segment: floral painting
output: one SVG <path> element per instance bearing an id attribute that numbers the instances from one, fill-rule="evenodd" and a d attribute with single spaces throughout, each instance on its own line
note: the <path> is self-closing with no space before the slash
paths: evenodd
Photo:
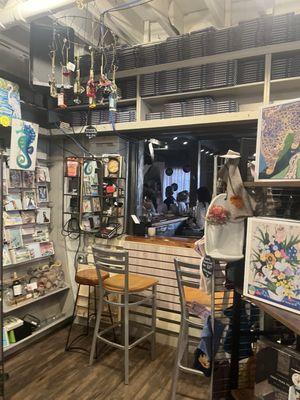
<path id="1" fill-rule="evenodd" d="M 267 218 L 248 218 L 247 244 L 245 266 L 245 270 L 244 293 L 245 295 L 300 314 L 300 222 L 291 220 L 287 220 Z"/>
<path id="2" fill-rule="evenodd" d="M 19 92 L 19 88 L 16 84 L 1 78 L 0 79 L 0 124 L 6 127 L 11 126 L 11 122 L 12 118 L 20 119 L 21 117 L 20 96 Z"/>
<path id="3" fill-rule="evenodd" d="M 259 180 L 272 180 L 277 181 L 296 180 L 300 180 L 300 99 L 296 99 L 291 101 L 283 102 L 279 104 L 263 107 L 261 113 L 258 126 L 256 160 L 256 178 Z"/>
<path id="4" fill-rule="evenodd" d="M 12 119 L 11 146 L 9 163 L 10 169 L 19 170 L 23 170 L 34 171 L 36 164 L 36 159 L 38 136 L 38 132 L 39 126 L 33 123 L 21 120 L 16 119 Z"/>

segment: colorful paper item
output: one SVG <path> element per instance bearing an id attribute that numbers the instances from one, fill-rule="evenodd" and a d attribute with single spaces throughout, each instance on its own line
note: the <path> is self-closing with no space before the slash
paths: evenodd
<path id="1" fill-rule="evenodd" d="M 300 223 L 294 220 L 274 219 L 273 218 L 248 218 L 247 244 L 245 266 L 244 295 L 248 297 L 255 298 L 263 302 L 300 314 Z"/>
<path id="2" fill-rule="evenodd" d="M 34 171 L 36 164 L 37 145 L 38 139 L 38 132 L 39 126 L 33 123 L 17 119 L 12 119 L 11 147 L 10 154 L 10 168 L 18 170 L 27 170 Z"/>
<path id="3" fill-rule="evenodd" d="M 6 127 L 11 126 L 12 117 L 13 118 L 21 119 L 21 112 L 20 101 L 19 86 L 16 84 L 7 80 L 0 78 L 0 125 Z"/>

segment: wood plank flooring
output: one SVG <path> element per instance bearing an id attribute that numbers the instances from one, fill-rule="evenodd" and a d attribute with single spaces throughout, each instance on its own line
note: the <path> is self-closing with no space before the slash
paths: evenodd
<path id="1" fill-rule="evenodd" d="M 92 367 L 88 367 L 88 355 L 64 351 L 67 330 L 64 328 L 34 344 L 6 361 L 5 370 L 9 373 L 10 377 L 5 386 L 5 400 L 156 400 L 170 400 L 171 381 L 175 352 L 173 348 L 157 344 L 157 355 L 156 360 L 151 362 L 149 352 L 141 348 L 136 348 L 130 351 L 130 386 L 125 386 L 123 382 L 123 352 L 110 348 L 106 350 L 104 354 L 95 361 Z M 209 379 L 184 374 L 180 374 L 177 390 L 178 390 L 177 400 L 188 400 L 192 399 L 203 400 L 209 400 Z M 88 348 L 91 342 L 91 338 L 84 339 L 82 343 Z"/>

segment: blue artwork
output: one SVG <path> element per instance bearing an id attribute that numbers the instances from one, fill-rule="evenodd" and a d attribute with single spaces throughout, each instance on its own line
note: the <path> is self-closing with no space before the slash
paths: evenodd
<path id="1" fill-rule="evenodd" d="M 17 119 L 12 119 L 11 149 L 10 156 L 10 168 L 18 170 L 35 170 L 36 158 L 37 147 L 38 133 L 38 125 L 30 122 L 24 121 Z"/>
<path id="2" fill-rule="evenodd" d="M 0 124 L 6 127 L 11 126 L 11 122 L 12 118 L 21 119 L 21 115 L 20 98 L 19 89 L 18 85 L 4 79 L 0 78 Z"/>

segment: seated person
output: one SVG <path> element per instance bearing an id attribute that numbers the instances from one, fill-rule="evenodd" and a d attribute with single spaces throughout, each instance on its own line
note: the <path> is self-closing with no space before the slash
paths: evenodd
<path id="1" fill-rule="evenodd" d="M 153 204 L 152 197 L 151 193 L 147 192 L 145 192 L 143 202 L 143 213 L 146 214 L 150 213 L 155 214 L 156 212 L 155 208 Z"/>
<path id="2" fill-rule="evenodd" d="M 198 227 L 203 230 L 204 228 L 205 223 L 205 219 L 208 208 L 211 201 L 211 195 L 208 188 L 204 186 L 203 186 L 197 189 L 197 200 L 195 216 Z"/>
<path id="3" fill-rule="evenodd" d="M 170 209 L 172 207 L 170 206 L 175 204 L 175 199 L 173 195 L 174 194 L 172 186 L 167 186 L 165 191 L 166 199 L 164 201 L 164 205 L 165 203 L 169 212 Z"/>
<path id="4" fill-rule="evenodd" d="M 177 196 L 177 211 L 179 215 L 185 215 L 188 211 L 188 204 L 189 196 L 187 191 L 181 191 L 183 192 L 179 192 Z"/>

